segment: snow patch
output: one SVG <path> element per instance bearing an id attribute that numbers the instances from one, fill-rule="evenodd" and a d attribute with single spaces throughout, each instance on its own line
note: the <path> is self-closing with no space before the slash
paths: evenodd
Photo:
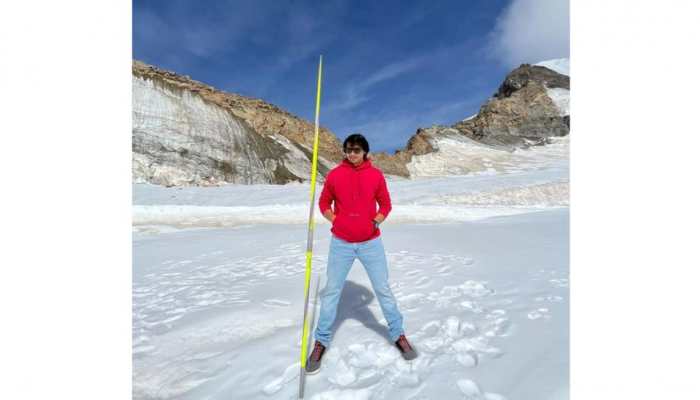
<path id="1" fill-rule="evenodd" d="M 570 115 L 570 109 L 569 105 L 570 99 L 570 91 L 566 89 L 562 88 L 547 88 L 547 93 L 550 98 L 554 103 L 559 112 L 560 116 Z"/>
<path id="2" fill-rule="evenodd" d="M 543 61 L 539 62 L 533 65 L 543 66 L 561 74 L 565 75 L 570 76 L 569 69 L 570 71 L 570 62 L 569 58 L 561 58 L 559 59 L 555 59 Z"/>
<path id="3" fill-rule="evenodd" d="M 556 138 L 549 140 L 555 145 L 536 146 L 526 149 L 515 149 L 490 146 L 478 142 L 456 132 L 455 132 L 441 137 L 431 139 L 431 143 L 438 151 L 422 155 L 414 155 L 407 166 L 412 179 L 438 177 L 452 175 L 497 175 L 524 171 L 529 169 L 546 167 L 550 163 L 568 159 L 568 139 L 563 140 Z"/>

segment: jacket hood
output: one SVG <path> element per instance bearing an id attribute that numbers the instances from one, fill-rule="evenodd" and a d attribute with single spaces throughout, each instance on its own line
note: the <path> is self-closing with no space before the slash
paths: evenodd
<path id="1" fill-rule="evenodd" d="M 357 166 L 355 166 L 346 158 L 344 158 L 341 162 L 340 166 L 353 169 L 358 170 L 366 169 L 372 167 L 372 163 L 371 159 L 368 158 L 362 162 Z"/>

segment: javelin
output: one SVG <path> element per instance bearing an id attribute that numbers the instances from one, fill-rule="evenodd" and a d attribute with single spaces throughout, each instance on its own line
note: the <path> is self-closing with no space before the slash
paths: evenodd
<path id="1" fill-rule="evenodd" d="M 321 90 L 322 62 L 322 54 L 319 58 L 316 99 L 315 118 L 315 131 L 313 147 L 313 152 L 311 172 L 311 181 L 310 204 L 306 257 L 305 282 L 304 295 L 305 301 L 301 353 L 300 386 L 299 384 L 299 399 L 303 399 L 303 394 L 305 371 L 307 354 L 307 338 L 309 330 L 309 323 L 307 319 L 309 300 L 309 290 L 311 275 L 311 270 L 313 239 L 314 225 L 315 195 L 316 184 L 317 162 L 319 138 L 319 121 Z"/>

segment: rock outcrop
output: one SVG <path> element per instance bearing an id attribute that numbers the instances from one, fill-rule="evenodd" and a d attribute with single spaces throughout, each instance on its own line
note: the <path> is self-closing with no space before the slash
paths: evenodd
<path id="1" fill-rule="evenodd" d="M 133 180 L 169 186 L 176 185 L 209 185 L 227 183 L 266 183 L 281 184 L 309 179 L 314 135 L 314 125 L 264 101 L 224 92 L 192 79 L 134 60 L 132 68 L 133 93 L 132 164 Z M 336 136 L 322 127 L 319 133 L 319 181 L 342 158 L 341 145 Z"/>
<path id="2" fill-rule="evenodd" d="M 470 138 L 486 144 L 498 146 L 510 146 L 526 148 L 532 145 L 545 144 L 547 138 L 555 136 L 566 136 L 569 132 L 569 121 L 567 117 L 560 114 L 558 107 L 548 93 L 548 89 L 562 89 L 569 90 L 569 77 L 558 73 L 545 67 L 523 64 L 509 74 L 491 99 L 483 105 L 476 117 L 457 123 L 453 127 Z"/>

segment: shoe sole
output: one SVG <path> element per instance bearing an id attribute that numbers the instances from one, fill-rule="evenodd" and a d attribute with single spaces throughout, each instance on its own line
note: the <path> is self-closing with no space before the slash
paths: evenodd
<path id="1" fill-rule="evenodd" d="M 410 353 L 406 353 L 402 352 L 399 349 L 399 351 L 401 355 L 404 360 L 409 361 L 416 359 L 418 357 L 418 353 L 414 350 L 413 349 Z"/>
<path id="2" fill-rule="evenodd" d="M 305 371 L 306 375 L 313 375 L 317 374 L 320 370 L 320 369 L 320 368 L 313 371 Z"/>

